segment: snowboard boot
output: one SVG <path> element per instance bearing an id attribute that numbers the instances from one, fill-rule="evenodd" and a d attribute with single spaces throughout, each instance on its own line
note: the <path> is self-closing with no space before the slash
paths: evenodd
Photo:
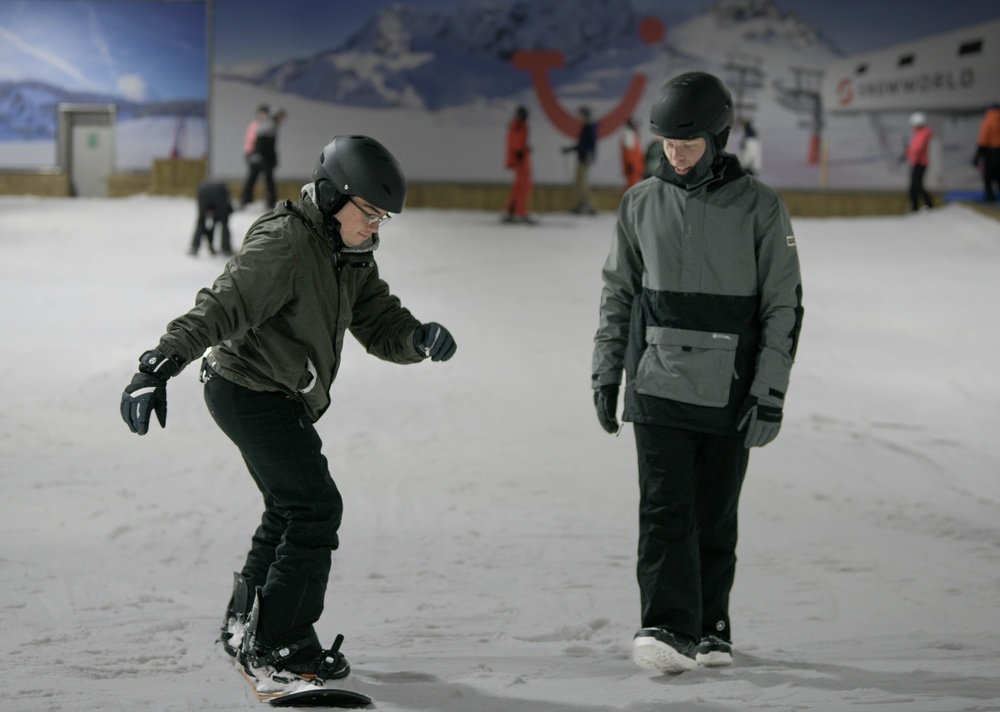
<path id="1" fill-rule="evenodd" d="M 706 635 L 694 648 L 694 656 L 697 663 L 707 667 L 723 667 L 733 664 L 732 644 L 713 635 Z"/>
<path id="2" fill-rule="evenodd" d="M 350 674 L 350 665 L 339 649 L 344 637 L 339 635 L 329 650 L 320 650 L 312 655 L 301 655 L 298 643 L 266 651 L 256 650 L 252 653 L 241 655 L 245 675 L 252 680 L 259 694 L 286 693 L 323 687 L 327 682 L 341 679 Z M 303 643 L 312 641 L 299 641 Z"/>
<path id="3" fill-rule="evenodd" d="M 218 641 L 227 655 L 236 658 L 242 645 L 245 634 L 250 605 L 248 584 L 240 573 L 234 573 L 234 582 L 233 591 L 221 629 Z"/>
<path id="4" fill-rule="evenodd" d="M 321 650 L 312 637 L 290 644 L 269 648 L 259 645 L 256 634 L 261 612 L 261 588 L 257 587 L 255 598 L 247 620 L 241 646 L 237 656 L 244 674 L 252 683 L 259 694 L 284 694 L 323 687 L 326 682 L 345 678 L 350 672 L 350 665 L 339 649 L 345 637 L 339 634 L 329 650 Z"/>
<path id="5" fill-rule="evenodd" d="M 694 656 L 694 641 L 686 637 L 663 628 L 643 628 L 636 633 L 633 640 L 632 659 L 639 667 L 668 674 L 675 674 L 694 669 L 697 665 Z"/>

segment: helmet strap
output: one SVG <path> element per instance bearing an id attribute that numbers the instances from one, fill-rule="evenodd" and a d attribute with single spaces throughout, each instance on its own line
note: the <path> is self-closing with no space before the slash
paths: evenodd
<path id="1" fill-rule="evenodd" d="M 341 224 L 334 216 L 348 203 L 349 196 L 339 192 L 330 180 L 320 179 L 315 182 L 315 192 L 317 204 L 323 217 L 323 224 L 326 235 L 334 244 L 335 250 L 339 252 L 344 246 L 340 231 Z"/>

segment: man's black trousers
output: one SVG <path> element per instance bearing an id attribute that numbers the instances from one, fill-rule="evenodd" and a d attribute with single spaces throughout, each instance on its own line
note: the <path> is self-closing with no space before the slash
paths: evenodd
<path id="1" fill-rule="evenodd" d="M 748 462 L 748 452 L 743 443 L 744 437 L 723 436 L 653 425 L 635 423 L 634 427 L 637 446 L 640 495 L 638 562 L 637 572 L 641 598 L 642 627 L 662 627 L 697 640 L 707 634 L 731 641 L 729 614 L 729 596 L 735 575 L 738 501 Z"/>
<path id="2" fill-rule="evenodd" d="M 331 564 L 331 551 L 339 547 L 338 533 L 343 509 L 341 496 L 329 472 L 326 458 L 321 453 L 321 440 L 301 404 L 277 392 L 256 392 L 230 382 L 208 370 L 205 391 L 205 400 L 216 423 L 237 446 L 264 500 L 264 512 L 241 573 L 251 589 L 262 585 L 261 614 L 257 637 L 261 647 L 277 647 L 308 639 L 307 650 L 314 655 L 321 648 L 313 627 L 322 613 Z"/>

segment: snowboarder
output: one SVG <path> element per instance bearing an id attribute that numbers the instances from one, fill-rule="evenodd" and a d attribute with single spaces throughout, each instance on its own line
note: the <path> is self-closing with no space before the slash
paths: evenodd
<path id="1" fill-rule="evenodd" d="M 651 109 L 650 131 L 662 139 L 663 160 L 654 176 L 624 194 L 603 275 L 599 327 L 595 337 L 592 384 L 599 423 L 609 433 L 618 433 L 617 406 L 622 370 L 626 375 L 622 420 L 633 422 L 639 461 L 640 505 L 638 571 L 642 627 L 633 638 L 632 659 L 641 667 L 674 674 L 698 665 L 724 665 L 732 662 L 732 640 L 728 604 L 736 565 L 737 505 L 751 447 L 765 446 L 777 436 L 802 319 L 801 284 L 795 238 L 786 208 L 777 193 L 744 172 L 735 156 L 723 152 L 733 123 L 733 102 L 727 87 L 713 75 L 695 71 L 675 77 L 662 88 Z"/>
<path id="2" fill-rule="evenodd" d="M 337 549 L 343 502 L 321 450 L 321 440 L 313 425 L 330 406 L 330 389 L 338 370 L 345 331 L 350 331 L 369 353 L 399 364 L 450 360 L 457 348 L 449 331 L 438 323 L 421 323 L 391 294 L 374 261 L 381 226 L 403 209 L 407 183 L 393 154 L 372 137 L 336 136 L 321 152 L 310 182 L 302 187 L 299 202 L 285 201 L 251 225 L 241 247 L 212 286 L 198 292 L 194 309 L 170 322 L 156 347 L 141 354 L 137 373 L 121 395 L 121 415 L 131 430 L 140 435 L 147 433 L 153 412 L 165 427 L 167 381 L 209 348 L 200 365 L 206 403 L 219 428 L 235 443 L 263 497 L 264 511 L 240 576 L 245 594 L 232 597 L 223 625 L 223 642 L 264 687 L 289 680 L 297 683 L 344 677 L 350 668 L 342 653 L 323 650 L 313 626 L 322 614 L 333 549 Z M 243 631 L 251 603 L 258 608 L 253 628 Z"/>

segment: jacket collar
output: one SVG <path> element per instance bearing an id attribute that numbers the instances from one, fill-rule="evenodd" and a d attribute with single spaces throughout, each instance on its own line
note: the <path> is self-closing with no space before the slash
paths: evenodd
<path id="1" fill-rule="evenodd" d="M 325 220 L 322 212 L 319 208 L 316 200 L 314 183 L 306 183 L 300 191 L 300 200 L 297 206 L 318 233 L 325 236 L 335 244 L 338 252 L 347 253 L 364 253 L 373 252 L 378 248 L 380 241 L 379 235 L 375 232 L 370 239 L 355 248 L 344 245 L 338 234 L 335 239 L 327 235 L 327 232 L 324 227 Z"/>
<path id="2" fill-rule="evenodd" d="M 662 159 L 654 175 L 664 181 L 688 191 L 693 191 L 704 187 L 708 192 L 712 192 L 747 174 L 735 156 L 731 154 L 722 152 L 716 157 L 708 174 L 702 180 L 695 184 L 689 185 L 680 180 L 667 159 Z"/>

